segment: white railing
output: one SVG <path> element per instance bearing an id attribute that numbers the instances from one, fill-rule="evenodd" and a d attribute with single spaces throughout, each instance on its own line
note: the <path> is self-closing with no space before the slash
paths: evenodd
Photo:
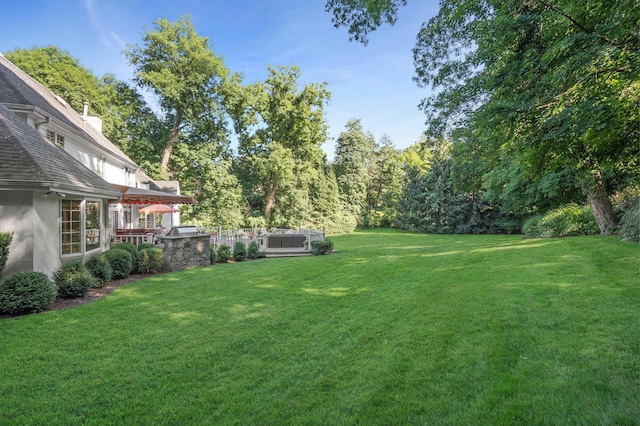
<path id="1" fill-rule="evenodd" d="M 260 253 L 267 255 L 281 253 L 310 253 L 312 249 L 312 241 L 325 241 L 325 232 L 302 228 L 294 229 L 273 228 L 268 231 L 263 229 L 241 228 L 230 230 L 224 230 L 219 227 L 209 227 L 202 230 L 211 235 L 211 244 L 216 250 L 223 244 L 229 246 L 232 250 L 237 242 L 242 242 L 247 248 L 253 240 L 258 244 Z M 296 246 L 273 247 L 278 244 L 269 244 L 269 236 L 278 236 L 281 240 L 285 235 L 290 235 L 296 239 Z M 297 237 L 302 237 L 303 244 L 298 244 L 301 240 Z"/>
<path id="2" fill-rule="evenodd" d="M 113 245 L 119 243 L 126 242 L 130 242 L 137 246 L 143 243 L 153 243 L 153 239 L 154 235 L 153 233 L 147 233 L 145 234 L 134 234 L 112 235 L 111 238 L 111 244 Z"/>

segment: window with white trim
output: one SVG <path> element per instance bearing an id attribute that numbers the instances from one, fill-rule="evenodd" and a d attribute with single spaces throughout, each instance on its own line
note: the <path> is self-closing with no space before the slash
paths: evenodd
<path id="1" fill-rule="evenodd" d="M 98 154 L 96 157 L 96 173 L 101 176 L 104 176 L 105 172 L 105 168 L 106 158 L 104 155 Z"/>
<path id="2" fill-rule="evenodd" d="M 61 255 L 65 256 L 85 253 L 100 248 L 101 220 L 101 202 L 90 200 L 70 200 L 65 199 L 60 200 L 61 212 Z"/>
<path id="3" fill-rule="evenodd" d="M 64 136 L 50 130 L 47 130 L 47 139 L 54 143 L 57 146 L 62 149 L 64 149 Z"/>

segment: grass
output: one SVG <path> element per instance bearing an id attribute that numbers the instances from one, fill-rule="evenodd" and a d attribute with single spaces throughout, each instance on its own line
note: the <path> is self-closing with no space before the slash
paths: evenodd
<path id="1" fill-rule="evenodd" d="M 108 297 L 85 306 L 0 321 L 0 424 L 333 424 L 640 424 L 640 288 L 639 245 L 600 237 L 581 237 L 551 240 L 524 240 L 518 236 L 435 236 L 386 231 L 363 231 L 333 238 L 337 255 L 300 258 L 272 259 L 199 268 L 146 279 L 121 288 Z"/>

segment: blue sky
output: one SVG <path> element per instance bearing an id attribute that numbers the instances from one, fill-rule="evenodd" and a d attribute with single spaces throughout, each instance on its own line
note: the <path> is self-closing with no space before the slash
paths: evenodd
<path id="1" fill-rule="evenodd" d="M 54 45 L 66 50 L 84 66 L 99 76 L 110 72 L 122 80 L 130 81 L 133 73 L 122 52 L 129 45 L 141 44 L 142 35 L 159 17 L 174 21 L 189 13 L 198 35 L 209 37 L 213 51 L 224 56 L 227 67 L 233 72 L 242 72 L 246 83 L 262 81 L 267 77 L 267 65 L 299 65 L 302 75 L 300 83 L 327 82 L 332 98 L 325 109 L 330 135 L 335 140 L 350 118 L 360 118 L 365 130 L 372 132 L 378 141 L 385 132 L 398 148 L 404 148 L 417 141 L 425 128 L 424 115 L 416 106 L 428 93 L 427 89 L 417 87 L 412 80 L 414 73 L 411 50 L 421 24 L 437 13 L 437 0 L 409 0 L 409 5 L 401 9 L 397 25 L 384 27 L 371 34 L 368 46 L 350 41 L 345 28 L 334 29 L 330 14 L 324 11 L 325 0 L 226 0 L 4 0 L 0 17 L 0 53 L 15 49 Z M 323 146 L 329 157 L 333 158 L 334 142 L 330 140 Z"/>

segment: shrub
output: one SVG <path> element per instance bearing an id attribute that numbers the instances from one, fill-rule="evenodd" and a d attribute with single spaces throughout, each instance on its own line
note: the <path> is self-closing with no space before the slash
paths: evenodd
<path id="1" fill-rule="evenodd" d="M 133 243 L 127 242 L 122 242 L 124 243 L 119 243 L 111 247 L 111 249 L 123 249 L 129 252 L 132 258 L 132 268 L 130 273 L 137 272 L 138 267 L 137 263 L 137 259 L 138 249 Z"/>
<path id="2" fill-rule="evenodd" d="M 333 249 L 333 245 L 332 241 L 328 240 L 324 240 L 326 241 L 312 241 L 311 245 L 312 247 L 312 253 L 315 255 L 323 255 L 332 251 Z"/>
<path id="3" fill-rule="evenodd" d="M 630 241 L 640 242 L 640 197 L 627 202 L 625 206 L 620 228 L 619 233 L 623 240 Z"/>
<path id="4" fill-rule="evenodd" d="M 537 215 L 530 218 L 525 221 L 522 227 L 522 231 L 525 237 L 532 238 L 542 238 L 541 232 L 539 226 L 542 216 Z"/>
<path id="5" fill-rule="evenodd" d="M 536 222 L 535 219 L 531 219 L 531 223 L 525 223 L 526 230 L 525 233 L 534 236 L 543 238 L 562 237 L 582 235 L 595 235 L 599 234 L 599 229 L 590 208 L 586 206 L 580 206 L 572 203 L 565 205 L 553 210 L 549 211 Z"/>
<path id="6" fill-rule="evenodd" d="M 156 248 L 155 244 L 151 243 L 142 243 L 137 246 L 137 251 L 139 252 L 145 249 L 150 248 Z"/>
<path id="7" fill-rule="evenodd" d="M 216 260 L 216 253 L 214 245 L 210 246 L 210 264 L 214 264 Z"/>
<path id="8" fill-rule="evenodd" d="M 234 248 L 233 252 L 233 256 L 236 261 L 244 261 L 247 257 L 247 249 L 244 243 L 242 242 L 236 242 Z"/>
<path id="9" fill-rule="evenodd" d="M 12 241 L 13 234 L 8 232 L 0 232 L 0 276 L 1 276 L 7 262 L 9 254 L 9 248 Z"/>
<path id="10" fill-rule="evenodd" d="M 247 254 L 247 256 L 251 259 L 256 259 L 259 255 L 259 244 L 255 241 L 251 241 L 251 242 L 248 247 Z"/>
<path id="11" fill-rule="evenodd" d="M 133 265 L 132 257 L 129 251 L 117 248 L 112 248 L 102 253 L 109 263 L 113 271 L 112 276 L 113 279 L 122 279 L 128 277 L 132 271 Z"/>
<path id="12" fill-rule="evenodd" d="M 57 290 L 56 286 L 45 274 L 38 272 L 19 272 L 9 276 L 0 283 L 0 312 L 6 314 L 20 314 L 41 312 L 51 309 L 55 301 Z"/>
<path id="13" fill-rule="evenodd" d="M 101 287 L 105 285 L 110 281 L 112 277 L 113 271 L 107 259 L 100 254 L 97 254 L 92 256 L 85 262 L 85 266 L 91 274 L 95 279 L 94 284 L 95 287 Z"/>
<path id="14" fill-rule="evenodd" d="M 137 266 L 138 264 L 138 273 L 156 273 L 160 271 L 163 265 L 162 251 L 155 247 L 144 248 L 138 252 Z"/>
<path id="15" fill-rule="evenodd" d="M 223 244 L 218 248 L 217 253 L 217 258 L 219 261 L 224 263 L 228 261 L 232 256 L 231 250 L 229 246 L 225 244 Z"/>
<path id="16" fill-rule="evenodd" d="M 68 298 L 84 297 L 87 293 L 94 283 L 95 279 L 80 260 L 74 260 L 64 264 L 52 275 L 58 288 L 58 296 Z"/>

